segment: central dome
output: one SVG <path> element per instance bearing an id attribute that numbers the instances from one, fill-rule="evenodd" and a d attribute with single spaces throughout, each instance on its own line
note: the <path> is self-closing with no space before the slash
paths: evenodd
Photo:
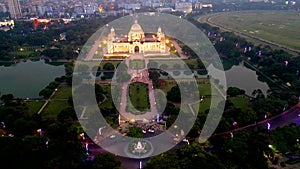
<path id="1" fill-rule="evenodd" d="M 143 32 L 142 27 L 139 25 L 137 20 L 135 20 L 135 22 L 131 27 L 130 32 Z"/>
<path id="2" fill-rule="evenodd" d="M 128 41 L 143 41 L 145 38 L 145 36 L 141 26 L 138 24 L 137 20 L 134 21 L 136 22 L 132 25 L 130 30 L 128 34 Z"/>

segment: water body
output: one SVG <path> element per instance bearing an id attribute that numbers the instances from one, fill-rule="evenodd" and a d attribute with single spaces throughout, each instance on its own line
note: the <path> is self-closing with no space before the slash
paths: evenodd
<path id="1" fill-rule="evenodd" d="M 227 86 L 228 87 L 236 87 L 245 90 L 245 91 L 247 95 L 251 95 L 253 91 L 257 89 L 261 89 L 264 94 L 266 95 L 267 91 L 269 88 L 266 82 L 262 82 L 258 80 L 258 76 L 255 71 L 252 70 L 246 67 L 242 64 L 238 65 L 234 65 L 231 69 L 225 71 Z M 221 75 L 221 71 L 212 66 L 209 66 L 209 70 L 214 72 L 215 75 L 217 75 L 217 77 L 222 77 Z"/>
<path id="2" fill-rule="evenodd" d="M 63 76 L 65 74 L 63 65 L 55 66 L 46 63 L 42 60 L 38 61 L 33 61 L 27 60 L 29 61 L 14 64 L 8 67 L 0 66 L 0 90 L 1 94 L 7 94 L 11 93 L 17 98 L 39 98 L 38 93 L 52 81 L 57 77 Z"/>
<path id="3" fill-rule="evenodd" d="M 227 85 L 230 87 L 231 86 L 237 87 L 241 89 L 245 90 L 247 95 L 251 95 L 254 90 L 257 89 L 261 89 L 264 94 L 266 95 L 267 91 L 269 88 L 266 82 L 262 82 L 258 80 L 258 76 L 254 70 L 249 69 L 241 64 L 237 66 L 234 66 L 230 69 L 225 72 L 227 81 Z"/>
<path id="4" fill-rule="evenodd" d="M 46 63 L 42 60 L 38 61 L 28 61 L 15 64 L 8 67 L 0 66 L 0 90 L 1 94 L 6 94 L 10 93 L 19 98 L 39 98 L 38 93 L 46 86 L 57 77 L 59 77 L 65 74 L 63 65 L 58 66 L 54 66 Z M 267 83 L 259 81 L 255 71 L 251 70 L 241 64 L 237 66 L 233 66 L 230 70 L 225 71 L 227 84 L 228 87 L 237 87 L 246 91 L 246 94 L 250 96 L 254 89 L 261 89 L 265 95 L 269 88 Z M 209 67 L 214 71 L 218 72 L 219 70 L 213 67 Z"/>

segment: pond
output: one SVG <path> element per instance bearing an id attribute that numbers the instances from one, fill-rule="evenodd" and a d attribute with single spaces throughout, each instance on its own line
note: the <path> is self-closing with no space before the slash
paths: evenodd
<path id="1" fill-rule="evenodd" d="M 255 71 L 248 68 L 243 65 L 243 63 L 238 64 L 240 65 L 233 65 L 230 69 L 225 71 L 227 86 L 228 87 L 236 87 L 245 90 L 246 94 L 251 96 L 252 92 L 257 89 L 261 89 L 261 90 L 265 96 L 269 88 L 267 83 L 259 81 L 258 76 Z M 214 73 L 218 76 L 216 77 L 222 77 L 222 72 L 214 67 L 210 65 L 207 69 Z"/>
<path id="2" fill-rule="evenodd" d="M 17 98 L 39 98 L 39 92 L 57 77 L 63 76 L 65 73 L 63 64 L 58 65 L 54 66 L 47 63 L 46 64 L 44 60 L 34 61 L 27 60 L 26 62 L 22 62 L 13 64 L 9 66 L 0 66 L 0 90 L 1 94 L 13 94 Z"/>
<path id="3" fill-rule="evenodd" d="M 252 92 L 256 89 L 261 89 L 261 90 L 266 96 L 267 91 L 269 88 L 267 83 L 266 82 L 262 82 L 258 80 L 258 76 L 255 71 L 252 70 L 246 67 L 242 64 L 236 66 L 235 65 L 230 69 L 226 71 L 225 70 L 227 81 L 227 86 L 230 87 L 237 87 L 246 91 L 246 94 L 251 96 Z"/>

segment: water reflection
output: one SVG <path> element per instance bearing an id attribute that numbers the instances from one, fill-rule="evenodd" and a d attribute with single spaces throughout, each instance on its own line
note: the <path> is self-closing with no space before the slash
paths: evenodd
<path id="1" fill-rule="evenodd" d="M 258 76 L 254 70 L 249 69 L 242 64 L 238 64 L 240 65 L 235 65 L 230 69 L 225 71 L 227 84 L 228 87 L 237 87 L 241 89 L 245 90 L 247 95 L 251 95 L 254 90 L 257 89 L 261 89 L 264 94 L 266 95 L 267 91 L 269 88 L 266 82 L 262 82 L 258 80 Z M 220 71 L 211 66 L 209 68 L 210 71 L 215 71 L 219 72 Z"/>
<path id="2" fill-rule="evenodd" d="M 19 63 L 8 66 L 3 66 L 5 65 L 0 66 L 0 90 L 1 94 L 5 94 L 12 93 L 15 97 L 24 98 L 35 98 L 39 97 L 38 94 L 40 90 L 41 90 L 57 77 L 64 75 L 64 65 L 54 66 L 46 63 L 42 60 L 38 61 L 32 61 L 28 61 Z"/>

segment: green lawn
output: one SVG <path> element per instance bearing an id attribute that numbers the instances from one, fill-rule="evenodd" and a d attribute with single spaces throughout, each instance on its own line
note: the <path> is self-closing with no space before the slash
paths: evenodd
<path id="1" fill-rule="evenodd" d="M 202 96 L 203 95 L 207 95 L 205 96 L 211 95 L 211 85 L 209 84 L 199 84 L 198 86 L 199 90 L 199 94 Z"/>
<path id="2" fill-rule="evenodd" d="M 295 49 L 300 50 L 300 35 L 300 29 L 298 29 L 300 26 L 300 13 L 295 12 L 275 11 L 258 11 L 260 12 L 253 11 L 243 12 L 234 12 L 222 13 L 222 15 L 217 14 L 212 16 L 211 21 L 232 29 L 242 32 L 246 34 L 268 40 L 275 43 Z"/>
<path id="3" fill-rule="evenodd" d="M 208 98 L 204 98 L 203 100 L 199 105 L 199 113 L 205 112 L 206 110 L 210 109 L 212 98 L 210 97 L 206 97 Z M 223 99 L 219 97 L 215 97 L 213 101 L 216 102 L 212 105 L 218 105 L 219 102 L 223 100 Z M 196 109 L 196 105 L 194 105 L 196 104 L 192 105 L 194 112 Z"/>
<path id="4" fill-rule="evenodd" d="M 199 113 L 203 112 L 208 109 L 210 108 L 211 100 L 211 98 L 205 98 L 199 105 L 198 113 L 199 111 Z M 194 105 L 196 104 L 192 105 L 193 110 L 195 111 L 196 109 L 196 105 Z"/>
<path id="5" fill-rule="evenodd" d="M 29 109 L 28 113 L 30 114 L 28 115 L 33 115 L 33 114 L 38 112 L 41 107 L 42 107 L 45 102 L 46 101 L 29 101 L 25 102 L 26 105 Z"/>
<path id="6" fill-rule="evenodd" d="M 50 101 L 43 111 L 41 113 L 42 117 L 45 118 L 56 118 L 59 113 L 64 109 L 70 106 L 67 101 Z"/>
<path id="7" fill-rule="evenodd" d="M 233 103 L 236 108 L 240 108 L 241 110 L 245 110 L 248 106 L 249 108 L 249 98 L 245 96 L 241 97 L 230 97 L 229 100 Z"/>
<path id="8" fill-rule="evenodd" d="M 195 69 L 196 67 L 197 69 L 197 65 L 198 67 L 197 59 L 188 59 L 183 61 L 187 64 L 193 65 Z"/>
<path id="9" fill-rule="evenodd" d="M 72 96 L 72 88 L 69 86 L 62 86 L 60 87 L 59 87 L 57 92 L 55 94 L 51 99 L 53 100 L 58 99 L 67 99 Z"/>
<path id="10" fill-rule="evenodd" d="M 173 80 L 164 80 L 161 82 L 164 82 L 160 85 L 159 89 L 161 89 L 166 95 L 168 91 L 171 90 L 172 87 L 175 86 L 176 82 Z"/>
<path id="11" fill-rule="evenodd" d="M 111 109 L 113 108 L 113 104 L 114 104 L 112 99 L 111 96 L 111 88 L 110 84 L 104 85 L 105 84 L 101 84 L 101 86 L 104 92 L 108 94 L 105 95 L 107 95 L 107 99 L 99 105 L 99 108 L 106 109 Z"/>
<path id="12" fill-rule="evenodd" d="M 112 99 L 109 97 L 108 97 L 106 101 L 105 101 L 99 105 L 99 108 L 106 109 L 112 109 L 113 108 L 113 104 L 114 104 Z"/>
<path id="13" fill-rule="evenodd" d="M 199 108 L 199 112 L 203 112 L 208 109 L 210 109 L 211 102 L 211 98 L 205 98 L 200 104 Z"/>
<path id="14" fill-rule="evenodd" d="M 136 109 L 140 111 L 144 111 L 150 109 L 149 97 L 148 84 L 140 83 L 141 82 L 138 82 L 130 84 L 129 89 L 129 94 L 130 100 L 132 104 Z M 129 112 L 130 111 L 130 107 L 128 107 Z M 130 113 L 134 113 L 136 112 L 132 112 Z M 137 113 L 139 113 L 138 111 Z"/>
<path id="15" fill-rule="evenodd" d="M 210 80 L 211 79 L 197 79 L 198 86 L 199 90 L 199 94 L 202 96 L 203 95 L 210 96 L 211 94 L 211 90 L 216 90 L 214 89 L 215 88 L 211 89 Z M 172 87 L 175 86 L 176 82 L 173 80 L 164 80 L 164 82 L 160 87 L 161 90 L 164 91 L 164 92 L 166 95 L 168 91 L 171 90 Z"/>

